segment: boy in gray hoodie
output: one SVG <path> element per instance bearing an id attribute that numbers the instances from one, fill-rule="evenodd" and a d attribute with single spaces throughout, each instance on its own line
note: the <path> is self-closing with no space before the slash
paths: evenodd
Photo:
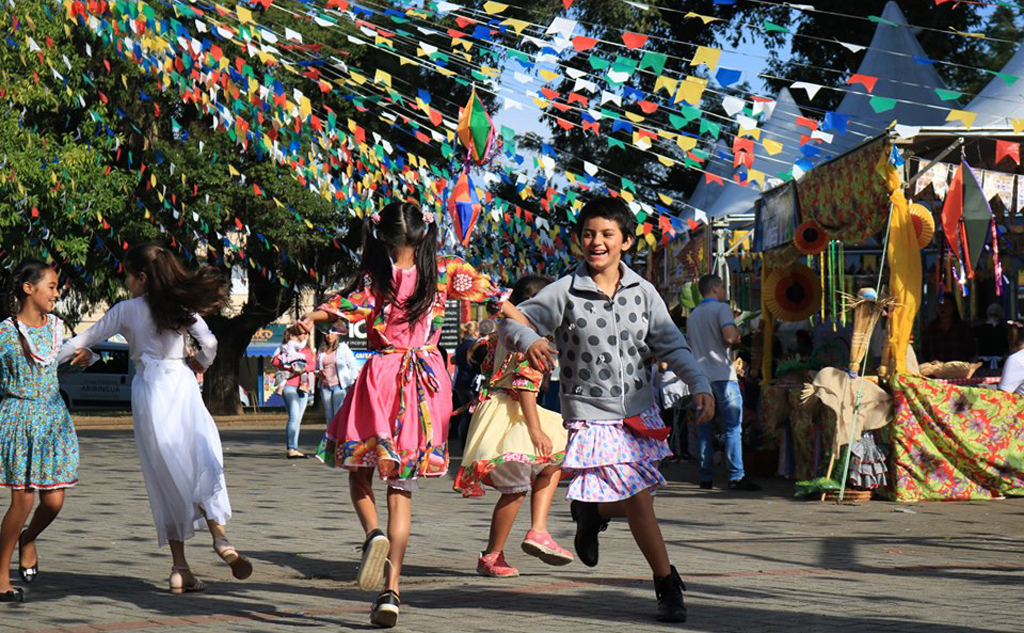
<path id="1" fill-rule="evenodd" d="M 660 620 L 681 623 L 687 618 L 682 593 L 684 586 L 675 568 L 671 565 L 653 506 L 652 492 L 666 483 L 656 464 L 671 453 L 665 441 L 668 435 L 651 394 L 646 364 L 656 355 L 689 385 L 702 424 L 713 417 L 715 404 L 709 382 L 699 368 L 682 333 L 675 327 L 664 303 L 653 286 L 620 261 L 633 244 L 637 221 L 627 205 L 618 198 L 602 197 L 590 201 L 579 214 L 577 228 L 584 260 L 577 269 L 518 306 L 535 329 L 508 321 L 501 326 L 510 348 L 523 351 L 536 369 L 549 370 L 554 352 L 543 336 L 554 335 L 560 369 L 561 409 L 570 436 L 562 468 L 574 476 L 567 492 L 577 529 L 575 544 L 579 559 L 591 567 L 598 562 L 598 533 L 606 528 L 610 518 L 626 516 L 635 540 L 653 571 Z"/>

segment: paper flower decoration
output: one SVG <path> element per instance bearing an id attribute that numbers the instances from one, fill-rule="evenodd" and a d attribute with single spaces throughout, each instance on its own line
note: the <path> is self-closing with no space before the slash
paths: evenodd
<path id="1" fill-rule="evenodd" d="M 933 237 L 935 229 L 935 224 L 933 216 L 929 209 L 920 204 L 914 204 L 910 206 L 909 210 L 917 241 L 919 248 L 924 248 L 929 245 Z"/>
<path id="2" fill-rule="evenodd" d="M 802 321 L 821 308 L 822 292 L 819 280 L 815 272 L 803 264 L 793 264 L 782 269 L 773 272 L 766 278 L 766 287 L 761 290 L 765 296 L 766 306 L 773 315 L 782 321 Z"/>
<path id="3" fill-rule="evenodd" d="M 825 248 L 828 242 L 829 238 L 824 229 L 814 219 L 810 219 L 803 222 L 797 227 L 794 239 L 794 245 L 800 252 L 809 255 L 816 255 L 822 252 Z"/>

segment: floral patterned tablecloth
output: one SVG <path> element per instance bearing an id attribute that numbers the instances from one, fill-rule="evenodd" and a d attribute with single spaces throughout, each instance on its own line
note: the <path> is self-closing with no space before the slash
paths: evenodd
<path id="1" fill-rule="evenodd" d="M 897 375 L 892 383 L 894 395 L 894 422 L 887 427 L 893 453 L 890 498 L 900 501 L 989 499 L 995 496 L 1024 496 L 1024 398 L 991 389 L 966 387 L 905 375 Z"/>

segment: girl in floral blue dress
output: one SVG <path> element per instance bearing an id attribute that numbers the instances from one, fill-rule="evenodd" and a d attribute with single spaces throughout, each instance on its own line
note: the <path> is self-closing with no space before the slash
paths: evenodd
<path id="1" fill-rule="evenodd" d="M 65 489 L 77 484 L 79 457 L 78 442 L 72 420 L 59 392 L 57 373 L 57 356 L 62 344 L 63 323 L 51 311 L 59 295 L 58 276 L 52 267 L 42 262 L 28 260 L 12 271 L 0 300 L 0 464 L 0 486 L 11 489 L 11 504 L 4 517 L 0 534 L 0 602 L 22 602 L 24 591 L 11 585 L 7 572 L 15 547 L 19 549 L 19 574 L 24 583 L 34 582 L 39 570 L 35 541 L 62 509 Z M 39 504 L 27 528 L 22 529 L 33 507 L 36 491 L 39 495 Z M 89 353 L 82 353 L 74 359 L 80 364 L 87 361 Z"/>

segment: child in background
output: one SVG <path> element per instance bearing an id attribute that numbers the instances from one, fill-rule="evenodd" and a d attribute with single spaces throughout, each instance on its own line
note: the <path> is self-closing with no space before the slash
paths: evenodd
<path id="1" fill-rule="evenodd" d="M 349 469 L 350 496 L 366 536 L 356 583 L 362 590 L 382 590 L 371 608 L 371 624 L 392 628 L 397 622 L 400 605 L 399 580 L 410 532 L 412 495 L 420 478 L 445 476 L 448 466 L 448 425 L 452 410 L 452 384 L 438 347 L 447 300 L 485 301 L 500 294 L 487 278 L 460 259 L 438 256 L 438 231 L 432 212 L 423 212 L 415 204 L 395 202 L 388 205 L 364 224 L 362 255 L 355 280 L 342 295 L 335 296 L 296 324 L 309 333 L 316 322 L 345 319 L 351 323 L 366 319 L 368 344 L 375 353 L 367 362 L 330 426 L 317 456 L 328 464 Z M 372 479 L 375 469 L 387 485 L 388 534 L 380 530 Z M 500 305 L 503 315 L 524 318 L 510 303 Z"/>
<path id="2" fill-rule="evenodd" d="M 203 591 L 206 585 L 192 573 L 184 553 L 184 541 L 192 537 L 197 528 L 207 527 L 213 539 L 213 550 L 231 569 L 235 579 L 249 578 L 253 565 L 235 549 L 226 536 L 225 526 L 232 515 L 224 475 L 222 449 L 218 428 L 204 405 L 194 372 L 207 370 L 216 357 L 217 341 L 200 315 L 212 313 L 228 303 L 227 280 L 221 272 L 208 266 L 187 271 L 171 251 L 157 244 L 145 244 L 132 247 L 125 256 L 126 284 L 133 298 L 114 305 L 92 328 L 67 342 L 61 350 L 62 359 L 120 333 L 126 338 L 137 372 L 133 381 L 131 399 L 134 433 L 160 547 L 169 543 L 173 563 L 168 582 L 172 594 Z M 186 356 L 186 338 L 191 335 L 199 346 L 194 356 Z"/>
<path id="3" fill-rule="evenodd" d="M 33 583 L 39 572 L 36 540 L 62 509 L 66 490 L 78 482 L 79 446 L 73 423 L 59 392 L 57 373 L 58 360 L 64 324 L 51 312 L 59 295 L 57 272 L 49 265 L 39 261 L 26 261 L 9 273 L 0 299 L 0 389 L 0 486 L 11 489 L 11 503 L 3 519 L 0 535 L 0 602 L 23 602 L 24 590 L 9 583 L 8 571 L 15 547 L 19 550 L 19 575 L 25 584 Z M 27 529 L 23 527 L 31 512 L 38 491 L 39 504 Z M 88 364 L 89 354 L 76 357 L 76 364 Z"/>
<path id="4" fill-rule="evenodd" d="M 279 348 L 275 354 L 280 363 L 280 371 L 276 372 L 274 378 L 275 392 L 279 395 L 283 395 L 287 381 L 297 373 L 301 372 L 298 389 L 299 397 L 304 398 L 311 390 L 312 372 L 306 372 L 307 358 L 303 350 L 306 345 L 293 338 L 289 338 Z"/>
<path id="5" fill-rule="evenodd" d="M 531 526 L 521 546 L 523 551 L 551 565 L 564 565 L 572 562 L 573 556 L 554 541 L 548 532 L 547 519 L 561 473 L 558 465 L 563 460 L 567 436 L 558 414 L 538 407 L 538 398 L 543 373 L 532 369 L 521 353 L 508 351 L 496 336 L 488 340 L 488 355 L 482 366 L 489 388 L 484 391 L 471 421 L 461 467 L 453 487 L 466 497 L 484 495 L 481 484 L 489 485 L 501 493 L 493 513 L 487 549 L 478 558 L 477 571 L 482 576 L 507 577 L 518 576 L 518 570 L 505 562 L 503 549 L 527 492 L 531 492 Z M 516 305 L 530 298 L 551 282 L 547 277 L 527 276 L 515 283 L 509 302 Z"/>
<path id="6" fill-rule="evenodd" d="M 613 517 L 626 516 L 635 540 L 653 572 L 659 620 L 682 623 L 687 618 L 682 593 L 685 586 L 670 561 L 653 506 L 653 492 L 665 482 L 656 465 L 670 454 L 665 441 L 668 434 L 653 399 L 645 364 L 654 355 L 666 364 L 690 386 L 702 424 L 712 418 L 715 406 L 708 379 L 701 373 L 686 341 L 674 323 L 655 288 L 620 261 L 634 243 L 636 217 L 620 198 L 595 198 L 579 212 L 577 228 L 584 260 L 574 272 L 556 281 L 519 306 L 535 330 L 509 320 L 501 325 L 511 348 L 525 353 L 534 369 L 551 368 L 553 350 L 543 336 L 554 334 L 560 367 L 561 410 L 569 436 L 563 470 L 574 476 L 567 491 L 577 529 L 575 544 L 577 556 L 590 567 L 598 563 L 598 535 Z"/>

